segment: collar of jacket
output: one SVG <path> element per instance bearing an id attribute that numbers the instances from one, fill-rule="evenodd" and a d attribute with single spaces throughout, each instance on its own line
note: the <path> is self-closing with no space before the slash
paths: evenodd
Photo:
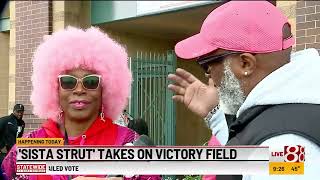
<path id="1" fill-rule="evenodd" d="M 115 124 L 113 124 L 112 120 L 108 118 L 104 118 L 105 120 L 104 122 L 99 116 L 84 133 L 73 140 L 69 140 L 69 144 L 72 145 L 85 145 L 83 144 L 90 145 L 99 145 L 97 144 L 93 143 L 99 141 L 100 143 L 103 137 L 105 145 L 106 144 L 112 144 L 115 142 L 117 131 Z M 61 132 L 59 124 L 51 119 L 48 119 L 42 126 L 42 127 L 45 131 L 47 135 L 47 138 L 65 138 L 63 133 Z"/>
<path id="2" fill-rule="evenodd" d="M 10 117 L 13 118 L 18 121 L 18 118 L 12 113 L 11 112 Z"/>
<path id="3" fill-rule="evenodd" d="M 264 111 L 272 106 L 273 105 L 264 105 L 262 106 L 256 106 L 248 109 L 243 112 L 239 117 L 235 119 L 235 121 L 230 124 L 229 131 L 229 139 L 233 138 L 236 134 L 240 132 L 256 117 Z"/>

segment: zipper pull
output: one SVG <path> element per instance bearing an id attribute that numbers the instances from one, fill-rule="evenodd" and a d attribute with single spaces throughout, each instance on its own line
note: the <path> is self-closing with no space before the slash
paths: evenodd
<path id="1" fill-rule="evenodd" d="M 80 142 L 80 145 L 84 145 L 86 137 L 85 133 L 84 136 L 83 134 Z"/>

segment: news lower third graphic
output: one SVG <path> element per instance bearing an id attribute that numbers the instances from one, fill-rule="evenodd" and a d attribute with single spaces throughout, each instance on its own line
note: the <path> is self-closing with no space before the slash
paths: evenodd
<path id="1" fill-rule="evenodd" d="M 271 149 L 266 146 L 235 146 L 231 147 L 227 146 L 150 146 L 67 146 L 63 146 L 63 140 L 58 138 L 54 139 L 29 139 L 19 138 L 17 149 L 17 174 L 26 175 L 35 174 L 45 174 L 49 175 L 62 174 L 68 175 L 93 174 L 100 175 L 139 174 L 150 175 L 154 174 L 169 175 L 191 175 L 195 174 L 206 175 L 214 174 L 225 175 L 229 174 L 258 175 L 277 175 L 282 174 L 291 175 L 304 173 L 304 168 L 305 148 L 299 145 L 295 146 L 286 146 L 276 149 Z"/>

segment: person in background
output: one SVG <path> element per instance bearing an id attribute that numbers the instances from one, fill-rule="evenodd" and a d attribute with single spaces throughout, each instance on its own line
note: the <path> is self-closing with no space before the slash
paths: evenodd
<path id="1" fill-rule="evenodd" d="M 39 118 L 46 119 L 40 128 L 24 136 L 28 138 L 63 138 L 66 145 L 88 146 L 89 145 L 113 145 L 120 146 L 133 141 L 139 136 L 131 129 L 114 124 L 113 120 L 118 117 L 125 107 L 127 97 L 129 96 L 131 85 L 131 73 L 127 64 L 128 55 L 123 47 L 97 28 L 93 27 L 84 30 L 72 27 L 67 27 L 66 29 L 55 32 L 51 35 L 46 37 L 36 50 L 34 55 L 32 81 L 33 88 L 31 96 L 31 100 L 33 107 L 33 111 Z M 10 179 L 15 178 L 16 174 L 16 147 L 13 147 L 3 162 L 2 168 Z M 76 175 L 32 175 L 16 177 L 22 179 L 44 179 L 49 180 L 78 178 Z M 159 179 L 159 176 L 145 176 L 150 179 Z M 105 180 L 107 175 L 95 177 Z M 81 179 L 91 179 L 88 177 L 78 177 Z"/>
<path id="2" fill-rule="evenodd" d="M 21 104 L 16 104 L 14 108 L 16 112 L 14 112 L 17 118 L 17 137 L 20 138 L 23 136 L 25 127 L 25 123 L 23 119 L 22 120 L 24 113 L 24 106 Z"/>
<path id="3" fill-rule="evenodd" d="M 144 135 L 149 136 L 148 127 L 147 123 L 141 118 L 136 118 L 138 119 L 129 120 L 128 126 L 127 127 L 133 130 L 139 134 L 140 135 Z"/>
<path id="4" fill-rule="evenodd" d="M 118 125 L 127 127 L 129 122 L 129 121 L 133 120 L 132 116 L 125 110 L 124 109 L 123 113 L 121 113 L 119 117 L 113 122 L 117 124 L 118 124 Z"/>
<path id="5" fill-rule="evenodd" d="M 4 0 L 0 1 L 0 15 L 1 15 L 3 10 L 4 10 L 7 4 L 8 0 Z"/>
<path id="6" fill-rule="evenodd" d="M 196 59 L 197 63 L 201 66 L 209 79 L 208 85 L 203 83 L 190 73 L 182 69 L 177 69 L 175 74 L 170 74 L 168 78 L 175 83 L 168 86 L 175 93 L 173 99 L 184 104 L 189 109 L 205 119 L 212 131 L 223 145 L 254 145 L 269 146 L 273 148 L 282 148 L 286 145 L 300 145 L 305 147 L 305 170 L 303 176 L 258 176 L 254 175 L 234 176 L 217 176 L 217 180 L 226 179 L 264 180 L 285 179 L 295 180 L 302 179 L 306 180 L 317 179 L 320 175 L 319 169 L 320 145 L 319 119 L 320 115 L 320 83 L 320 61 L 319 52 L 315 49 L 308 49 L 291 54 L 294 39 L 288 20 L 278 8 L 266 1 L 229 1 L 212 11 L 205 20 L 199 33 L 178 43 L 175 47 L 176 54 L 183 59 Z M 236 115 L 229 125 L 229 134 L 224 113 Z"/>
<path id="7" fill-rule="evenodd" d="M 0 118 L 0 164 L 1 164 L 4 158 L 16 142 L 16 138 L 18 137 L 22 137 L 22 135 L 24 131 L 25 124 L 23 120 L 22 120 L 24 112 L 24 106 L 21 104 L 16 104 L 13 109 L 13 113 L 8 116 L 7 116 Z"/>

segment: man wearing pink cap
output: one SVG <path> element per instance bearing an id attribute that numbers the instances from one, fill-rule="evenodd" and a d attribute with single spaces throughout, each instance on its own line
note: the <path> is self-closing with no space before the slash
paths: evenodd
<path id="1" fill-rule="evenodd" d="M 308 49 L 291 54 L 294 38 L 291 33 L 291 29 L 287 18 L 273 5 L 266 1 L 231 1 L 217 8 L 208 15 L 203 24 L 199 33 L 178 43 L 175 48 L 176 55 L 184 59 L 195 59 L 200 66 L 204 69 L 209 80 L 208 85 L 201 82 L 190 73 L 182 69 L 177 69 L 175 74 L 171 74 L 167 77 L 175 83 L 168 86 L 175 93 L 173 99 L 184 104 L 193 112 L 204 118 L 210 128 L 222 144 L 231 145 L 256 145 L 280 147 L 287 145 L 301 145 L 306 147 L 305 176 L 261 176 L 257 177 L 248 175 L 227 177 L 217 177 L 218 180 L 223 178 L 259 180 L 268 179 L 313 179 L 320 176 L 318 169 L 320 160 L 320 132 L 318 128 L 320 124 L 320 59 L 317 49 Z M 227 123 L 224 114 L 233 114 L 235 118 Z"/>

